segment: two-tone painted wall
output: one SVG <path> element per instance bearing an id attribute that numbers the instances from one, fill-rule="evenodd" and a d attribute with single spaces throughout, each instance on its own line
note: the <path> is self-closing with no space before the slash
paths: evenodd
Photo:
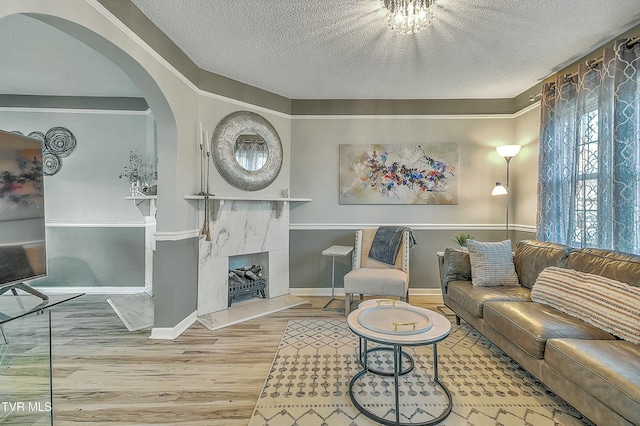
<path id="1" fill-rule="evenodd" d="M 452 244 L 453 233 L 467 232 L 483 240 L 504 239 L 505 203 L 490 195 L 494 182 L 505 177 L 505 162 L 495 151 L 496 145 L 523 144 L 522 152 L 511 162 L 511 239 L 515 240 L 534 237 L 536 199 L 537 145 L 539 109 L 526 100 L 536 87 L 514 99 L 479 100 L 335 101 L 292 100 L 201 70 L 127 0 L 87 0 L 80 2 L 61 0 L 17 0 L 0 2 L 0 17 L 18 13 L 26 13 L 55 27 L 95 49 L 121 68 L 139 88 L 155 118 L 157 154 L 159 161 L 159 185 L 155 267 L 154 271 L 155 325 L 168 339 L 193 323 L 197 300 L 198 202 L 184 200 L 184 195 L 197 192 L 199 179 L 196 169 L 199 159 L 197 128 L 200 122 L 211 132 L 219 120 L 231 111 L 252 110 L 266 117 L 276 128 L 283 142 L 284 165 L 278 180 L 259 195 L 276 196 L 289 186 L 293 197 L 311 197 L 311 203 L 293 203 L 291 208 L 290 254 L 290 283 L 293 291 L 328 295 L 331 259 L 321 256 L 322 249 L 334 244 L 351 244 L 354 230 L 363 226 L 402 224 L 415 228 L 418 244 L 411 254 L 411 287 L 416 292 L 436 292 L 438 287 L 435 253 Z M 358 143 L 457 143 L 460 147 L 460 202 L 454 206 L 370 206 L 340 205 L 338 198 L 338 145 Z M 110 159 L 109 169 L 100 170 L 113 186 L 113 202 L 121 203 L 123 191 L 113 176 L 122 165 L 122 159 Z M 139 213 L 123 205 L 104 219 L 96 209 L 94 221 L 139 220 Z M 238 194 L 213 169 L 211 174 L 212 192 L 227 195 Z M 50 203 L 81 209 L 80 193 L 67 198 L 66 185 L 57 193 L 61 198 Z M 66 182 L 72 186 L 86 171 L 78 167 Z M 348 269 L 348 259 L 342 259 L 335 274 L 340 278 Z M 104 202 L 87 188 L 81 188 L 79 192 L 89 192 L 94 203 Z M 60 247 L 61 252 L 72 244 L 71 235 Z M 10 122 L 3 127 L 20 130 L 17 124 Z M 132 145 L 119 148 L 127 153 Z"/>
<path id="2" fill-rule="evenodd" d="M 539 114 L 537 104 L 522 111 L 509 114 L 496 113 L 401 115 L 363 115 L 295 116 L 292 122 L 292 193 L 296 196 L 310 197 L 314 201 L 293 207 L 291 213 L 291 291 L 300 294 L 328 294 L 332 270 L 332 259 L 322 256 L 321 251 L 333 244 L 353 245 L 354 229 L 390 224 L 410 226 L 414 231 L 418 244 L 410 251 L 410 293 L 435 294 L 439 292 L 439 284 L 436 253 L 454 245 L 454 233 L 466 232 L 481 240 L 500 240 L 506 238 L 506 197 L 492 197 L 491 192 L 497 180 L 505 180 L 507 163 L 496 153 L 495 146 L 510 144 L 523 144 L 522 152 L 512 160 L 510 181 L 512 189 L 510 220 L 511 227 L 510 238 L 532 238 L 535 227 L 535 191 L 537 155 L 537 141 L 532 128 Z M 386 144 L 423 144 L 454 143 L 459 145 L 459 203 L 455 205 L 340 205 L 339 200 L 339 144 Z M 350 269 L 349 258 L 336 260 L 336 287 L 342 287 L 342 276 Z"/>

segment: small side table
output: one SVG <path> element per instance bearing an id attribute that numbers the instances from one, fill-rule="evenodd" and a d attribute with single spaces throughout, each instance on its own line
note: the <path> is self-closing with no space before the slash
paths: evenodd
<path id="1" fill-rule="evenodd" d="M 453 407 L 452 395 L 444 383 L 440 381 L 438 374 L 438 364 L 437 343 L 441 342 L 450 334 L 451 324 L 448 319 L 436 312 L 406 304 L 389 306 L 378 303 L 378 306 L 366 305 L 361 305 L 347 317 L 349 329 L 357 336 L 364 340 L 392 347 L 393 354 L 394 410 L 387 410 L 385 417 L 372 411 L 380 405 L 358 401 L 359 391 L 358 381 L 364 376 L 372 373 L 376 375 L 381 375 L 370 368 L 366 356 L 363 361 L 362 370 L 353 376 L 349 385 L 349 396 L 354 406 L 364 415 L 382 425 L 411 426 L 429 426 L 438 424 L 449 416 Z M 420 422 L 402 422 L 400 396 L 407 396 L 408 392 L 400 393 L 399 386 L 400 376 L 407 373 L 402 366 L 402 348 L 408 346 L 428 346 L 433 345 L 433 383 L 439 387 L 439 396 L 436 391 L 431 395 L 431 399 L 440 399 L 446 402 L 446 407 L 440 414 Z M 428 318 L 433 327 L 411 334 L 397 332 L 398 326 L 416 326 L 416 322 L 393 323 L 393 319 L 402 311 L 408 311 Z M 378 314 L 374 321 L 362 321 L 359 315 L 378 309 Z M 416 378 L 409 377 L 406 381 L 410 382 Z M 391 413 L 395 414 L 395 419 L 390 418 Z M 425 404 L 429 404 L 429 400 L 425 400 Z M 390 393 L 391 389 L 384 390 Z"/>
<path id="2" fill-rule="evenodd" d="M 335 259 L 337 256 L 344 257 L 348 256 L 353 251 L 353 247 L 349 246 L 333 245 L 322 252 L 322 256 L 332 256 L 332 272 L 331 293 L 331 297 L 328 302 L 324 305 L 322 309 L 325 310 L 344 312 L 344 308 L 327 308 L 334 300 L 341 300 L 336 298 L 335 297 Z"/>

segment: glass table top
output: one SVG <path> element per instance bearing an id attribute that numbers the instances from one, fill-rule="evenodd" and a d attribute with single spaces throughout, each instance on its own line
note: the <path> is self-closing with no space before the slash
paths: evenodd
<path id="1" fill-rule="evenodd" d="M 0 324 L 2 324 L 35 312 L 45 310 L 83 295 L 85 293 L 79 293 L 75 294 L 65 294 L 49 295 L 49 299 L 44 301 L 38 297 L 31 295 L 20 295 L 16 296 L 11 294 L 7 294 L 0 296 Z"/>

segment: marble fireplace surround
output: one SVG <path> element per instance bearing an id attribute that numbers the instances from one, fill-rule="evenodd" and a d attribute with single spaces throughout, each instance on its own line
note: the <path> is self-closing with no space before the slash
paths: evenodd
<path id="1" fill-rule="evenodd" d="M 255 199 L 238 197 L 234 198 L 210 197 L 209 211 L 210 241 L 201 235 L 199 240 L 198 288 L 197 315 L 201 316 L 227 309 L 228 299 L 228 273 L 230 262 L 236 256 L 260 258 L 267 280 L 266 294 L 268 299 L 289 294 L 289 201 L 309 201 L 305 199 Z M 205 212 L 203 196 L 192 196 L 201 200 L 199 204 L 199 223 L 203 224 Z"/>

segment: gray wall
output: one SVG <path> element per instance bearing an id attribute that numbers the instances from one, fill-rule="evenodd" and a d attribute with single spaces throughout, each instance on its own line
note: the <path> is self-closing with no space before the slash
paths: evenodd
<path id="1" fill-rule="evenodd" d="M 535 177 L 537 154 L 538 108 L 523 114 L 503 114 L 489 109 L 488 114 L 438 116 L 436 111 L 429 111 L 429 115 L 395 116 L 296 116 L 290 118 L 261 111 L 277 128 L 283 141 L 285 164 L 276 182 L 261 193 L 276 195 L 290 184 L 292 195 L 313 198 L 309 203 L 293 203 L 291 211 L 291 288 L 326 289 L 330 283 L 331 259 L 322 256 L 320 251 L 333 244 L 352 244 L 353 231 L 359 227 L 393 223 L 414 227 L 418 244 L 411 252 L 411 287 L 415 289 L 434 289 L 438 287 L 435 254 L 452 244 L 453 233 L 468 232 L 481 239 L 494 240 L 503 239 L 504 202 L 489 195 L 495 181 L 505 177 L 505 162 L 495 152 L 495 146 L 514 143 L 523 144 L 523 150 L 512 162 L 511 224 L 519 225 L 521 234 L 531 236 L 527 229 L 535 226 Z M 143 226 L 142 217 L 132 203 L 122 199 L 127 193 L 127 183 L 116 178 L 127 161 L 129 150 L 139 148 L 143 153 L 155 149 L 155 128 L 152 115 L 122 111 L 105 113 L 67 110 L 23 110 L 13 112 L 5 107 L 0 122 L 0 127 L 27 133 L 34 130 L 44 131 L 57 124 L 71 129 L 78 139 L 78 148 L 64 163 L 61 173 L 46 178 L 48 222 L 57 226 L 47 232 L 50 240 L 49 256 L 52 261 L 51 275 L 42 285 L 82 285 L 83 277 L 57 265 L 70 265 L 66 251 L 84 235 L 83 250 L 70 250 L 77 261 L 100 270 L 124 261 L 133 263 L 116 269 L 121 275 L 93 274 L 100 278 L 91 285 L 114 286 L 144 286 L 143 262 L 135 267 L 144 251 L 143 229 L 137 229 L 125 238 L 128 229 L 118 231 L 118 225 L 128 227 Z M 413 205 L 409 206 L 361 205 L 340 205 L 338 198 L 338 145 L 346 144 L 393 143 L 411 144 L 456 143 L 460 146 L 460 202 L 454 206 Z M 219 119 L 240 107 L 217 99 L 202 96 L 198 101 L 199 119 L 211 133 Z M 212 186 L 216 192 L 230 194 L 237 193 L 213 169 Z M 336 275 L 341 286 L 341 278 L 349 268 L 349 259 L 338 259 Z M 183 140 L 183 149 L 197 155 L 194 142 Z M 197 171 L 192 166 L 186 175 L 193 183 L 198 181 Z M 161 274 L 156 279 L 168 287 L 165 276 Z M 175 295 L 186 301 L 191 298 Z"/>
<path id="2" fill-rule="evenodd" d="M 322 256 L 322 250 L 335 244 L 354 246 L 355 230 L 324 230 L 290 231 L 290 246 L 295 248 L 290 251 L 291 262 L 290 269 L 291 288 L 293 292 L 300 291 L 309 294 L 327 295 L 331 285 L 332 258 L 328 256 Z M 412 293 L 431 293 L 440 289 L 437 262 L 437 252 L 443 251 L 448 247 L 455 247 L 453 240 L 454 233 L 465 232 L 482 241 L 497 241 L 505 238 L 504 231 L 477 230 L 467 230 L 460 228 L 455 230 L 422 230 L 413 231 L 418 244 L 410 252 L 410 288 Z M 343 276 L 351 269 L 351 256 L 335 258 L 335 282 L 336 288 L 343 288 Z M 523 239 L 533 238 L 533 234 L 526 232 L 513 232 L 509 235 L 513 242 Z"/>
<path id="3" fill-rule="evenodd" d="M 107 228 L 68 228 L 48 227 L 47 232 L 48 276 L 30 283 L 42 287 L 100 287 L 104 286 L 121 287 L 144 286 L 144 229 L 119 227 Z"/>
<path id="4" fill-rule="evenodd" d="M 506 198 L 492 197 L 491 192 L 496 180 L 506 180 L 506 162 L 495 151 L 496 146 L 523 142 L 522 138 L 528 138 L 526 148 L 512 161 L 511 180 L 513 196 L 511 202 L 510 237 L 515 244 L 516 239 L 532 238 L 535 224 L 535 206 L 532 215 L 526 208 L 514 207 L 516 202 L 528 203 L 531 198 L 531 184 L 535 190 L 537 156 L 531 154 L 537 151 L 537 141 L 531 133 L 532 125 L 539 113 L 537 107 L 523 114 L 503 115 L 397 117 L 391 118 L 373 116 L 306 118 L 296 117 L 292 122 L 292 195 L 313 198 L 309 203 L 294 203 L 291 210 L 290 254 L 291 262 L 291 288 L 325 295 L 331 282 L 331 257 L 323 257 L 321 251 L 334 244 L 353 245 L 354 230 L 363 227 L 373 227 L 385 224 L 407 225 L 413 228 L 418 244 L 410 252 L 410 287 L 415 292 L 431 292 L 439 289 L 436 253 L 454 245 L 454 234 L 462 232 L 469 233 L 479 240 L 494 241 L 505 239 Z M 458 143 L 460 155 L 460 188 L 459 205 L 339 205 L 339 144 L 428 144 L 443 143 Z M 342 278 L 350 268 L 350 258 L 336 258 L 336 287 L 342 287 Z M 516 191 L 527 192 L 516 198 Z"/>
<path id="5" fill-rule="evenodd" d="M 284 114 L 258 109 L 274 121 L 286 145 L 290 142 L 291 150 L 289 178 L 286 170 L 277 184 L 263 195 L 277 193 L 290 182 L 292 195 L 313 198 L 313 202 L 297 204 L 292 208 L 291 287 L 328 287 L 328 280 L 318 271 L 308 279 L 304 275 L 319 262 L 331 260 L 318 255 L 327 245 L 350 240 L 353 228 L 368 224 L 402 223 L 416 227 L 419 245 L 412 253 L 412 285 L 435 287 L 433 272 L 421 272 L 423 258 L 429 264 L 434 252 L 447 245 L 451 234 L 469 229 L 480 238 L 499 238 L 503 215 L 502 204 L 491 200 L 489 194 L 496 179 L 504 178 L 504 161 L 495 154 L 494 146 L 518 142 L 517 136 L 528 132 L 518 130 L 513 117 L 503 116 L 492 110 L 493 116 L 408 118 L 360 117 L 289 118 L 286 114 L 294 113 L 291 100 L 261 92 L 203 73 L 158 30 L 148 31 L 150 25 L 131 3 L 115 0 L 101 0 L 100 3 L 149 41 L 151 46 L 192 81 L 188 84 L 130 36 L 128 30 L 109 21 L 109 17 L 96 12 L 94 5 L 84 2 L 3 2 L 0 6 L 0 15 L 23 12 L 42 13 L 39 17 L 83 41 L 121 67 L 140 89 L 157 118 L 161 180 L 158 229 L 165 239 L 181 238 L 197 228 L 197 203 L 184 202 L 183 195 L 196 191 L 198 179 L 193 165 L 197 164 L 196 131 L 198 121 L 213 127 L 226 111 L 262 106 Z M 342 143 L 456 143 L 460 145 L 461 197 L 459 206 L 342 206 L 338 204 L 338 145 Z M 117 174 L 126 161 L 109 157 L 114 151 L 103 151 L 101 155 L 88 157 L 93 163 L 109 158 L 110 170 L 99 168 L 107 187 L 91 181 L 86 163 L 74 170 L 74 175 L 60 178 L 66 184 L 54 189 L 60 197 L 60 208 L 51 212 L 53 218 L 62 222 L 80 220 L 87 215 L 99 223 L 142 220 L 132 203 L 123 203 L 127 185 L 116 191 Z M 158 257 L 163 262 L 156 270 L 156 318 L 159 326 L 173 326 L 195 310 L 197 281 L 194 274 L 197 251 L 185 249 L 180 241 L 158 241 Z M 129 126 L 115 122 L 101 129 L 108 131 L 90 137 L 107 149 L 122 143 L 124 155 L 137 143 L 145 144 L 148 138 L 134 138 Z M 531 215 L 517 207 L 514 220 L 531 227 Z M 513 178 L 530 179 L 535 175 L 535 167 L 522 167 L 523 171 L 514 171 Z M 66 123 L 84 142 L 95 127 L 89 126 L 82 132 L 71 123 Z M 314 111 L 314 101 L 308 101 L 299 109 Z M 61 120 L 52 120 L 44 113 L 41 120 L 65 126 Z M 11 121 L 6 128 L 31 131 L 31 126 L 22 129 Z M 71 217 L 55 216 L 63 209 L 70 209 Z M 443 114 L 460 114 L 458 109 L 439 111 Z M 242 102 L 227 101 L 216 94 L 238 99 Z M 194 90 L 190 83 L 214 95 Z M 221 183 L 214 191 L 228 189 Z M 458 100 L 463 104 L 479 102 Z M 52 123 L 42 123 L 45 130 Z M 523 118 L 522 128 L 529 127 Z M 422 101 L 414 107 L 423 108 Z"/>
<path id="6" fill-rule="evenodd" d="M 0 128 L 11 131 L 17 130 L 25 134 L 35 131 L 45 132 L 53 126 L 62 126 L 71 130 L 77 140 L 77 146 L 70 156 L 63 159 L 63 166 L 57 174 L 45 177 L 45 206 L 47 233 L 48 276 L 30 283 L 39 286 L 77 286 L 144 287 L 144 219 L 132 201 L 123 199 L 130 194 L 128 182 L 117 178 L 129 159 L 129 150 L 138 149 L 143 153 L 154 146 L 148 141 L 153 138 L 153 117 L 145 111 L 92 110 L 53 108 L 23 108 L 1 107 Z"/>
<path id="7" fill-rule="evenodd" d="M 147 112 L 66 110 L 52 109 L 26 109 L 12 112 L 10 108 L 4 108 L 0 117 L 0 128 L 11 130 L 18 130 L 26 134 L 35 131 L 45 132 L 53 126 L 62 126 L 68 128 L 76 136 L 77 146 L 70 156 L 62 159 L 63 166 L 57 174 L 45 177 L 45 205 L 47 222 L 62 222 L 70 224 L 85 223 L 143 223 L 142 217 L 133 204 L 122 197 L 129 195 L 127 180 L 119 180 L 118 176 L 128 162 L 130 150 L 137 149 L 144 153 L 147 147 Z"/>
<path id="8" fill-rule="evenodd" d="M 300 205 L 291 210 L 291 224 L 372 224 L 394 223 L 417 224 L 499 224 L 502 206 L 491 199 L 491 192 L 496 180 L 505 178 L 504 160 L 495 152 L 495 146 L 513 143 L 513 119 L 500 116 L 442 118 L 425 116 L 421 118 L 352 118 L 345 116 L 336 118 L 301 118 L 292 120 L 292 158 L 291 162 L 292 192 L 294 196 L 311 197 L 313 202 Z M 458 205 L 340 205 L 338 196 L 339 182 L 339 144 L 377 144 L 418 144 L 455 143 L 459 144 L 459 169 L 460 193 Z"/>
<path id="9" fill-rule="evenodd" d="M 192 238 L 176 241 L 158 241 L 154 261 L 154 276 L 162 278 L 154 281 L 154 293 L 160 293 L 163 297 L 156 297 L 154 307 L 154 327 L 173 327 L 186 318 L 185 311 L 187 314 L 193 313 L 197 304 L 197 287 L 185 285 L 193 281 L 197 282 L 198 260 L 198 238 Z"/>

